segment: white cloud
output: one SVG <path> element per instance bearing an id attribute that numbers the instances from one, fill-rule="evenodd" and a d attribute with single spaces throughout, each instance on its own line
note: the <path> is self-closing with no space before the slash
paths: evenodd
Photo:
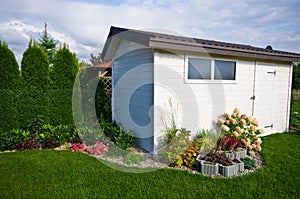
<path id="1" fill-rule="evenodd" d="M 261 1 L 221 0 L 212 1 L 208 0 L 188 0 L 180 1 L 168 0 L 164 1 L 152 0 L 133 0 L 121 1 L 116 5 L 110 2 L 102 3 L 95 0 L 85 0 L 80 1 L 72 0 L 53 0 L 49 1 L 31 0 L 10 0 L 8 1 L 0 0 L 0 37 L 6 40 L 10 47 L 13 43 L 15 52 L 20 58 L 20 49 L 26 49 L 30 35 L 38 39 L 38 34 L 42 31 L 44 22 L 48 22 L 48 31 L 53 37 L 61 42 L 65 42 L 69 43 L 70 49 L 76 52 L 79 58 L 89 59 L 89 53 L 96 53 L 101 51 L 111 25 L 137 29 L 146 29 L 159 30 L 159 32 L 175 32 L 181 35 L 239 43 L 243 43 L 263 47 L 268 44 L 280 47 L 283 50 L 300 52 L 300 41 L 298 36 L 300 31 L 300 21 L 297 10 L 300 6 L 299 2 L 295 0 L 287 1 L 280 0 L 275 2 L 270 0 Z"/>

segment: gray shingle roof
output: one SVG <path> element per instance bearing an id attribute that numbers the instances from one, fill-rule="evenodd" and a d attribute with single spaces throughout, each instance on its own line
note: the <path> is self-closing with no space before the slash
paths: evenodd
<path id="1" fill-rule="evenodd" d="M 157 49 L 174 50 L 196 52 L 205 52 L 211 55 L 219 55 L 226 56 L 241 57 L 249 59 L 271 61 L 287 62 L 300 61 L 300 54 L 296 53 L 274 50 L 263 48 L 255 47 L 248 45 L 229 43 L 217 41 L 186 37 L 165 34 L 146 31 L 137 30 L 121 28 L 112 26 L 106 42 L 103 49 L 102 54 L 103 58 L 105 59 L 107 51 L 108 51 L 111 44 L 112 39 L 116 37 L 122 39 L 124 39 L 138 43 L 145 46 Z"/>

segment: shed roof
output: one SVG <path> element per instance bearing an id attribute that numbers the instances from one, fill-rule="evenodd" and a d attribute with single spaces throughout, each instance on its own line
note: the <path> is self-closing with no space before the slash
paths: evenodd
<path id="1" fill-rule="evenodd" d="M 115 49 L 117 46 L 117 41 L 121 39 L 132 41 L 145 46 L 153 48 L 171 50 L 177 50 L 193 52 L 197 52 L 208 53 L 212 55 L 218 55 L 227 56 L 240 57 L 257 60 L 278 61 L 283 62 L 287 62 L 300 61 L 300 54 L 296 53 L 282 51 L 263 48 L 255 47 L 249 45 L 229 43 L 217 41 L 186 37 L 165 34 L 146 31 L 136 30 L 117 27 L 111 26 L 110 31 L 105 44 L 102 52 L 102 56 L 103 60 L 111 60 Z"/>

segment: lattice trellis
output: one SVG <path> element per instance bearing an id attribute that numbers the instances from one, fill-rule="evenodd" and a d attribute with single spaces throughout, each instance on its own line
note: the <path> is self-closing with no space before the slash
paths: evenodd
<path id="1" fill-rule="evenodd" d="M 112 91 L 112 82 L 111 84 L 112 80 L 111 82 L 112 78 L 109 76 L 102 76 L 101 79 L 103 81 L 105 88 L 105 104 L 110 107 L 111 107 L 111 103 Z"/>

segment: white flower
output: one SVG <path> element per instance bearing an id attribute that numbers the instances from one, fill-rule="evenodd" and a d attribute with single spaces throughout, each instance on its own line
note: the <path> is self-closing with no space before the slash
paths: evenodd
<path id="1" fill-rule="evenodd" d="M 224 125 L 223 126 L 222 124 L 221 129 L 226 132 L 230 130 L 230 128 L 228 126 Z"/>

